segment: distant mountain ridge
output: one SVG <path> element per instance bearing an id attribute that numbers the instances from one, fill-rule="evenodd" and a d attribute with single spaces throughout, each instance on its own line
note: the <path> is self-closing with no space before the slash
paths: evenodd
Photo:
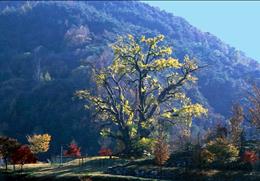
<path id="1" fill-rule="evenodd" d="M 160 33 L 165 35 L 167 42 L 173 45 L 173 56 L 182 59 L 186 54 L 197 59 L 199 64 L 206 64 L 210 66 L 198 73 L 199 80 L 197 84 L 188 91 L 194 100 L 199 101 L 210 109 L 209 124 L 226 119 L 230 116 L 231 105 L 237 101 L 242 101 L 248 86 L 248 81 L 260 81 L 260 63 L 244 55 L 244 53 L 224 43 L 212 34 L 203 32 L 192 26 L 184 19 L 140 2 L 130 1 L 118 2 L 114 1 L 108 2 L 67 2 L 59 1 L 57 2 L 0 2 L 0 122 L 0 133 L 24 139 L 24 135 L 33 133 L 47 132 L 54 136 L 53 148 L 59 150 L 54 145 L 66 144 L 74 139 L 89 152 L 95 152 L 98 147 L 97 142 L 98 134 L 94 125 L 90 123 L 89 113 L 82 109 L 82 102 L 76 101 L 72 98 L 74 91 L 83 88 L 91 88 L 90 71 L 84 63 L 87 59 L 106 65 L 112 60 L 112 53 L 107 44 L 113 43 L 118 35 L 132 34 L 138 36 L 142 35 L 153 36 Z M 208 124 L 198 122 L 203 128 Z"/>

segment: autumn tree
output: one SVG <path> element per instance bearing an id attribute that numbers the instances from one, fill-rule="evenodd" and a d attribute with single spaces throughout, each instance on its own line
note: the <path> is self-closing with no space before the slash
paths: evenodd
<path id="1" fill-rule="evenodd" d="M 134 38 L 131 34 L 126 37 L 119 37 L 117 41 L 112 46 L 114 53 L 113 63 L 109 66 L 98 70 L 93 67 L 93 78 L 97 86 L 93 91 L 85 90 L 80 90 L 76 92 L 77 97 L 88 101 L 85 107 L 93 109 L 96 120 L 101 124 L 101 135 L 111 137 L 124 143 L 124 147 L 123 154 L 128 155 L 136 154 L 134 145 L 144 139 L 148 140 L 155 127 L 158 120 L 164 120 L 173 123 L 180 123 L 191 125 L 191 117 L 198 117 L 208 112 L 202 105 L 197 103 L 193 104 L 190 98 L 186 96 L 184 91 L 185 85 L 195 82 L 197 79 L 193 74 L 201 68 L 195 62 L 195 60 L 185 56 L 183 62 L 177 59 L 172 57 L 172 49 L 168 46 L 163 45 L 164 36 L 160 35 L 153 38 L 147 38 L 143 36 L 140 38 Z"/>
<path id="2" fill-rule="evenodd" d="M 7 171 L 7 169 L 8 161 L 14 153 L 16 149 L 20 147 L 20 143 L 15 139 L 9 138 L 10 137 L 0 136 L 0 155 L 3 159 L 5 163 L 5 167 Z"/>
<path id="3" fill-rule="evenodd" d="M 27 135 L 27 139 L 30 145 L 29 146 L 31 150 L 34 154 L 45 152 L 47 152 L 49 148 L 49 145 L 51 140 L 51 136 L 48 134 L 34 134 L 36 135 L 28 136 Z"/>
<path id="4" fill-rule="evenodd" d="M 242 158 L 243 162 L 254 164 L 258 161 L 256 160 L 260 160 L 259 159 L 256 152 L 254 151 L 245 151 L 243 155 L 242 154 Z"/>
<path id="5" fill-rule="evenodd" d="M 14 154 L 12 154 L 11 160 L 13 164 L 20 164 L 21 166 L 21 171 L 22 169 L 24 164 L 29 163 L 36 163 L 36 158 L 32 152 L 29 146 L 27 145 L 22 145 L 17 149 L 15 150 Z"/>
<path id="6" fill-rule="evenodd" d="M 170 152 L 168 143 L 166 141 L 165 135 L 162 134 L 164 133 L 160 133 L 156 141 L 155 146 L 154 153 L 155 159 L 155 163 L 159 165 L 160 166 L 164 165 L 167 160 L 168 160 L 170 156 Z"/>
<path id="7" fill-rule="evenodd" d="M 231 138 L 231 142 L 235 145 L 240 147 L 241 145 L 241 135 L 243 131 L 242 127 L 241 125 L 244 119 L 244 116 L 243 109 L 239 104 L 235 104 L 232 108 L 232 116 L 230 120 L 231 128 L 231 135 L 230 133 Z"/>
<path id="8" fill-rule="evenodd" d="M 255 83 L 252 87 L 252 93 L 249 94 L 247 98 L 251 105 L 250 104 L 249 113 L 250 119 L 254 125 L 255 125 L 257 129 L 260 129 L 260 87 L 258 87 Z"/>
<path id="9" fill-rule="evenodd" d="M 239 150 L 236 146 L 229 142 L 229 140 L 223 137 L 217 137 L 216 139 L 211 141 L 204 146 L 206 147 L 202 150 L 201 157 L 203 162 L 214 162 L 212 161 L 224 162 L 228 160 L 233 158 L 237 158 L 239 154 Z"/>
<path id="10" fill-rule="evenodd" d="M 256 128 L 259 133 L 260 129 L 260 88 L 256 83 L 252 85 L 252 91 L 248 94 L 247 99 L 249 102 L 249 106 L 248 113 L 249 111 L 249 116 L 247 117 Z M 256 147 L 258 154 L 260 150 L 260 145 L 258 144 L 257 143 Z"/>
<path id="11" fill-rule="evenodd" d="M 65 157 L 66 156 L 79 157 L 81 156 L 80 150 L 80 146 L 79 148 L 78 145 L 74 142 L 72 142 L 71 144 L 70 142 L 69 149 L 64 152 Z"/>

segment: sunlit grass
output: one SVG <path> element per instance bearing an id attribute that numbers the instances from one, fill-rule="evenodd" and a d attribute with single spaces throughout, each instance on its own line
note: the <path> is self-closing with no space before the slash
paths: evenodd
<path id="1" fill-rule="evenodd" d="M 162 173 L 167 175 L 170 173 L 174 173 L 177 177 L 186 173 L 195 177 L 216 178 L 222 177 L 225 178 L 237 178 L 241 177 L 245 178 L 248 172 L 240 171 L 234 171 L 232 170 L 228 171 L 218 170 L 210 169 L 212 170 L 191 169 L 187 170 L 187 168 L 177 167 L 164 167 L 160 168 L 152 163 L 152 159 L 146 159 L 130 160 L 114 157 L 111 159 L 108 157 L 88 157 L 81 159 L 75 159 L 71 161 L 64 163 L 61 165 L 58 163 L 47 163 L 25 164 L 23 167 L 23 171 L 20 171 L 20 165 L 16 165 L 16 171 L 12 171 L 13 166 L 8 166 L 8 173 L 19 176 L 24 175 L 29 178 L 55 178 L 66 179 L 75 178 L 84 181 L 88 178 L 95 180 L 152 180 L 151 178 L 147 179 L 139 177 L 127 175 L 114 175 L 107 172 L 108 168 L 114 166 L 121 166 L 130 170 L 141 170 L 145 172 L 148 172 L 156 170 L 161 170 Z M 254 173 L 252 178 L 260 178 L 258 173 Z"/>
<path id="2" fill-rule="evenodd" d="M 116 157 L 108 158 L 110 157 L 104 156 L 100 156 L 96 157 L 89 157 L 77 159 L 61 164 L 59 163 L 43 163 L 27 164 L 23 165 L 23 169 L 21 173 L 21 165 L 15 165 L 16 170 L 12 172 L 14 173 L 12 174 L 26 174 L 31 177 L 69 177 L 73 176 L 78 177 L 85 176 L 93 174 L 103 174 L 104 170 L 105 172 L 109 166 L 112 166 L 116 164 L 127 163 L 128 161 L 124 159 L 120 159 Z M 12 171 L 13 169 L 13 165 L 9 165 L 8 167 L 8 171 Z"/>

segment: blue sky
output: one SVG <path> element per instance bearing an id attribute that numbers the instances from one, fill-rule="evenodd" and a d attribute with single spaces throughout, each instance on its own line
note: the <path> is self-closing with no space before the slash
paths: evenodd
<path id="1" fill-rule="evenodd" d="M 259 61 L 260 61 L 260 2 L 252 1 L 185 1 L 142 1 L 154 6 L 156 6 L 165 11 L 170 12 L 177 16 L 180 16 L 184 18 L 191 24 L 195 26 L 201 30 L 205 32 L 209 32 L 215 35 L 225 42 L 238 49 L 243 51 L 246 55 Z"/>

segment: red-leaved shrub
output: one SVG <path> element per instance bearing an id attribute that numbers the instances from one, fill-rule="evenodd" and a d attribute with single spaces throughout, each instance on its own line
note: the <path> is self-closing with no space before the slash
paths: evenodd
<path id="1" fill-rule="evenodd" d="M 19 164 L 23 165 L 27 163 L 36 163 L 37 160 L 33 153 L 31 151 L 28 145 L 23 145 L 21 146 L 12 154 L 11 161 L 13 164 Z"/>
<path id="2" fill-rule="evenodd" d="M 257 162 L 256 161 L 258 160 L 257 154 L 253 151 L 245 151 L 242 157 L 242 159 L 244 162 L 253 164 Z"/>
<path id="3" fill-rule="evenodd" d="M 112 150 L 108 148 L 101 148 L 98 153 L 99 153 L 99 156 L 112 156 Z"/>
<path id="4" fill-rule="evenodd" d="M 75 143 L 71 143 L 69 146 L 69 149 L 64 152 L 65 157 L 66 156 L 79 157 L 81 156 L 80 150 L 80 146 L 79 148 L 78 145 Z"/>

